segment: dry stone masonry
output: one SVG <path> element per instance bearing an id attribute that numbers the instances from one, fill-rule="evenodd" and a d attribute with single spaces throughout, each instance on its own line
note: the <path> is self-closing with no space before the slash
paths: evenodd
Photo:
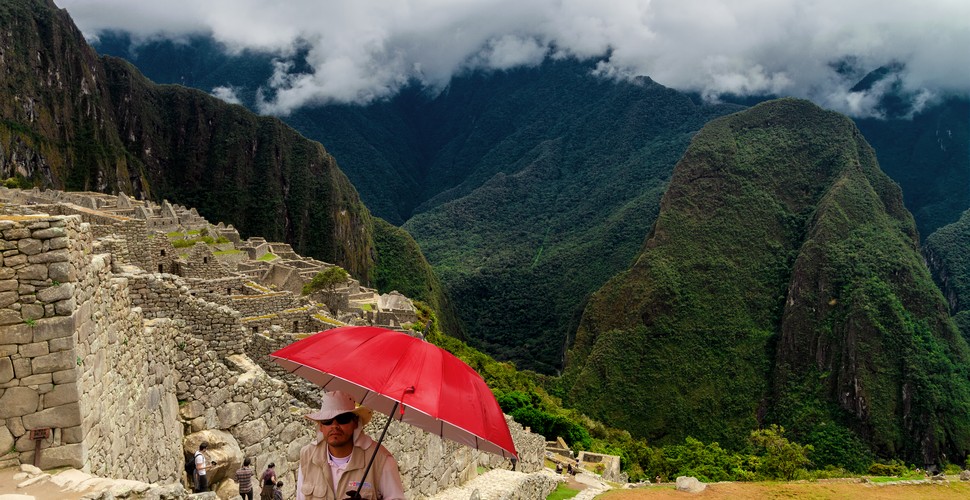
<path id="1" fill-rule="evenodd" d="M 267 357 L 270 352 L 314 332 L 346 324 L 376 324 L 402 330 L 417 319 L 412 301 L 397 292 L 382 295 L 350 279 L 341 290 L 341 304 L 337 314 L 301 295 L 302 284 L 331 265 L 299 256 L 288 245 L 255 238 L 243 240 L 231 226 L 212 225 L 193 210 L 165 202 L 161 205 L 98 193 L 72 193 L 0 189 L 0 422 L 0 467 L 34 463 L 41 468 L 72 467 L 93 475 L 161 484 L 170 498 L 182 498 L 183 460 L 205 439 L 216 463 L 209 480 L 220 498 L 234 498 L 238 492 L 230 478 L 246 456 L 254 460 L 259 473 L 272 461 L 292 497 L 300 448 L 314 436 L 303 416 L 318 402 L 319 389 L 278 369 Z M 409 498 L 426 498 L 476 478 L 479 467 L 510 470 L 512 463 L 450 443 L 401 423 L 392 423 L 385 443 L 398 458 Z M 544 440 L 508 419 L 521 457 L 517 471 L 541 471 Z M 375 434 L 384 420 L 378 416 L 368 430 Z"/>

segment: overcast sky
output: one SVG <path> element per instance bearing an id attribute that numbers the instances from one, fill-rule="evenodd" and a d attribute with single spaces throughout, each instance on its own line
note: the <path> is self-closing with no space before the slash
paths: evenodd
<path id="1" fill-rule="evenodd" d="M 867 116 L 882 87 L 866 93 L 847 92 L 861 75 L 839 76 L 830 65 L 833 61 L 850 58 L 867 71 L 895 61 L 906 65 L 900 79 L 907 89 L 927 101 L 949 93 L 970 93 L 970 0 L 284 0 L 54 0 L 67 10 L 88 39 L 105 29 L 122 29 L 143 37 L 177 37 L 192 33 L 209 33 L 232 50 L 255 48 L 287 55 L 299 40 L 312 46 L 308 58 L 316 73 L 295 78 L 281 72 L 265 85 L 277 89 L 275 100 L 264 104 L 263 112 L 281 114 L 308 103 L 364 102 L 392 95 L 411 77 L 441 89 L 455 73 L 471 68 L 505 69 L 522 65 L 535 65 L 547 57 L 604 57 L 598 73 L 612 78 L 643 74 L 668 87 L 699 92 L 714 100 L 721 93 L 790 95 L 809 98 L 821 105 L 857 116 Z"/>

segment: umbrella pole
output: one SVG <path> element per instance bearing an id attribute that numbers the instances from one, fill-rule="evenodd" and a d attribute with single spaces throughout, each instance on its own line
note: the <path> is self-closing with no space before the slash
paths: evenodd
<path id="1" fill-rule="evenodd" d="M 361 499 L 360 492 L 374 461 L 391 422 L 393 420 L 393 416 L 399 406 L 399 402 L 395 401 L 394 406 L 391 411 L 387 421 L 377 442 L 374 452 L 369 460 L 357 489 L 353 494 L 349 494 L 349 498 Z M 374 485 L 375 491 L 376 489 L 376 485 Z"/>

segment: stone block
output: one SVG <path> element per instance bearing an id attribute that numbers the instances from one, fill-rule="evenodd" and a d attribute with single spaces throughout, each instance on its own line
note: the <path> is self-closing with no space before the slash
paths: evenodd
<path id="1" fill-rule="evenodd" d="M 34 358 L 31 360 L 32 373 L 36 374 L 43 373 L 48 373 L 70 369 L 77 366 L 77 361 L 75 351 L 72 350 L 68 351 L 61 351 Z"/>
<path id="2" fill-rule="evenodd" d="M 28 238 L 31 236 L 31 232 L 28 228 L 18 227 L 16 228 L 8 229 L 3 231 L 4 239 L 9 240 L 18 240 L 24 238 Z"/>
<path id="3" fill-rule="evenodd" d="M 7 280 L 16 278 L 16 270 L 10 267 L 2 267 L 0 270 L 0 280 Z M 9 263 L 5 261 L 5 266 Z"/>
<path id="4" fill-rule="evenodd" d="M 48 248 L 52 250 L 66 248 L 69 243 L 69 239 L 66 237 L 58 237 L 56 238 L 51 238 L 48 242 Z"/>
<path id="5" fill-rule="evenodd" d="M 228 429 L 241 422 L 247 417 L 250 411 L 249 404 L 237 402 L 232 402 L 217 408 L 217 416 L 220 429 Z"/>
<path id="6" fill-rule="evenodd" d="M 38 291 L 36 295 L 38 300 L 47 303 L 52 303 L 71 298 L 74 296 L 75 287 L 73 283 L 64 283 L 56 286 L 52 286 L 42 290 Z"/>
<path id="7" fill-rule="evenodd" d="M 257 419 L 235 426 L 234 435 L 241 446 L 248 446 L 259 442 L 268 435 L 269 429 L 265 421 L 261 419 Z"/>
<path id="8" fill-rule="evenodd" d="M 13 387 L 5 390 L 3 395 L 0 399 L 0 417 L 5 419 L 13 417 L 18 417 L 33 413 L 37 411 L 40 396 L 32 389 L 25 387 Z"/>
<path id="9" fill-rule="evenodd" d="M 205 406 L 200 401 L 194 400 L 180 406 L 179 412 L 183 419 L 188 420 L 194 419 L 202 415 L 205 410 Z"/>
<path id="10" fill-rule="evenodd" d="M 63 338 L 53 339 L 48 342 L 49 352 L 54 352 L 68 350 L 74 347 L 74 341 L 72 337 L 67 337 Z"/>
<path id="11" fill-rule="evenodd" d="M 0 308 L 0 326 L 14 325 L 23 322 L 20 312 L 15 310 L 10 309 L 6 309 Z M 0 334 L 1 336 L 6 328 L 2 328 L 4 329 L 0 329 Z"/>
<path id="12" fill-rule="evenodd" d="M 52 380 L 54 384 L 61 384 L 65 383 L 74 382 L 77 380 L 78 373 L 76 369 L 72 367 L 72 369 L 60 371 L 56 371 L 52 373 Z"/>
<path id="13" fill-rule="evenodd" d="M 17 253 L 19 254 L 8 256 L 4 255 L 4 265 L 8 268 L 17 268 L 27 263 L 28 261 L 28 256 Z"/>
<path id="14" fill-rule="evenodd" d="M 0 358 L 0 384 L 8 382 L 14 378 L 14 372 L 13 363 L 10 357 Z"/>
<path id="15" fill-rule="evenodd" d="M 66 428 L 61 430 L 61 439 L 62 443 L 67 444 L 81 443 L 83 439 L 83 426 L 76 426 L 74 427 Z"/>
<path id="16" fill-rule="evenodd" d="M 85 450 L 81 444 L 69 444 L 45 449 L 40 453 L 39 467 L 45 470 L 61 467 L 71 467 L 80 469 L 84 466 Z M 31 461 L 33 458 L 32 453 L 30 453 Z"/>
<path id="17" fill-rule="evenodd" d="M 39 386 L 52 384 L 52 377 L 50 373 L 44 373 L 40 374 L 36 374 L 25 377 L 20 380 L 20 386 L 34 386 L 38 388 L 38 392 L 42 393 L 47 391 L 42 390 Z"/>
<path id="18" fill-rule="evenodd" d="M 0 358 L 10 356 L 14 354 L 17 354 L 19 350 L 19 346 L 16 344 L 0 344 Z"/>
<path id="19" fill-rule="evenodd" d="M 73 265 L 68 262 L 57 262 L 49 265 L 48 270 L 48 275 L 49 279 L 63 283 L 73 282 L 76 281 L 76 273 Z"/>
<path id="20" fill-rule="evenodd" d="M 23 344 L 19 346 L 19 353 L 24 357 L 35 357 L 49 354 L 49 346 L 48 342 L 33 342 L 31 343 Z"/>
<path id="21" fill-rule="evenodd" d="M 21 316 L 24 321 L 28 321 L 35 320 L 43 318 L 45 314 L 45 310 L 43 305 L 39 304 L 24 304 L 21 308 Z"/>
<path id="22" fill-rule="evenodd" d="M 21 253 L 29 256 L 39 254 L 43 248 L 43 243 L 41 240 L 33 238 L 23 238 L 18 241 L 18 251 Z"/>
<path id="23" fill-rule="evenodd" d="M 61 428 L 79 426 L 82 422 L 78 403 L 71 403 L 61 406 L 47 409 L 28 415 L 23 416 L 23 420 L 24 426 L 28 429 L 43 428 L 41 427 Z"/>
<path id="24" fill-rule="evenodd" d="M 49 408 L 67 404 L 79 401 L 79 393 L 76 383 L 68 383 L 55 385 L 52 391 L 43 396 L 43 404 L 44 408 Z"/>
<path id="25" fill-rule="evenodd" d="M 23 358 L 13 359 L 12 357 L 14 366 L 15 378 L 21 379 L 29 376 L 32 374 L 31 370 L 31 366 L 30 359 Z"/>
<path id="26" fill-rule="evenodd" d="M 72 337 L 74 332 L 74 319 L 71 317 L 57 317 L 37 321 L 35 326 L 32 329 L 34 342 L 46 341 L 57 338 Z"/>
<path id="27" fill-rule="evenodd" d="M 19 437 L 26 433 L 26 430 L 23 426 L 22 421 L 22 417 L 16 417 L 6 418 L 6 428 L 9 429 L 15 438 Z"/>
<path id="28" fill-rule="evenodd" d="M 18 288 L 19 281 L 15 279 L 5 279 L 0 281 L 0 292 L 14 291 Z"/>
<path id="29" fill-rule="evenodd" d="M 0 293 L 0 308 L 5 308 L 15 303 L 19 300 L 19 293 L 16 291 L 5 291 Z"/>
<path id="30" fill-rule="evenodd" d="M 32 342 L 34 333 L 28 325 L 21 320 L 19 325 L 6 326 L 0 329 L 0 344 L 28 344 Z"/>
<path id="31" fill-rule="evenodd" d="M 57 227 L 55 228 L 41 229 L 33 231 L 31 235 L 32 238 L 40 239 L 65 238 L 66 232 L 63 227 Z"/>
<path id="32" fill-rule="evenodd" d="M 27 261 L 31 263 L 40 264 L 45 264 L 55 262 L 70 262 L 70 252 L 66 249 L 60 249 L 34 255 L 28 256 Z"/>
<path id="33" fill-rule="evenodd" d="M 46 265 L 38 264 L 31 264 L 20 268 L 17 272 L 17 276 L 20 281 L 26 281 L 30 280 L 37 281 L 43 281 L 48 279 L 48 268 Z"/>
<path id="34" fill-rule="evenodd" d="M 0 430 L 0 451 L 5 453 L 13 447 L 15 442 L 15 438 L 7 427 L 2 427 Z"/>
<path id="35" fill-rule="evenodd" d="M 71 298 L 59 301 L 53 304 L 53 314 L 60 316 L 68 316 L 72 314 L 76 307 L 76 302 L 73 297 Z M 50 308 L 50 305 L 46 306 Z"/>

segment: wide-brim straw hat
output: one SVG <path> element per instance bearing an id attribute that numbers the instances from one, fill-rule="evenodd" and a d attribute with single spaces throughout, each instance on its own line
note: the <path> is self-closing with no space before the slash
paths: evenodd
<path id="1" fill-rule="evenodd" d="M 316 421 L 327 420 L 335 417 L 343 413 L 353 413 L 359 416 L 360 423 L 359 427 L 362 428 L 369 423 L 373 415 L 373 411 L 367 407 L 357 406 L 353 398 L 348 394 L 342 391 L 332 391 L 324 394 L 322 398 L 320 410 L 306 415 L 305 418 Z"/>

